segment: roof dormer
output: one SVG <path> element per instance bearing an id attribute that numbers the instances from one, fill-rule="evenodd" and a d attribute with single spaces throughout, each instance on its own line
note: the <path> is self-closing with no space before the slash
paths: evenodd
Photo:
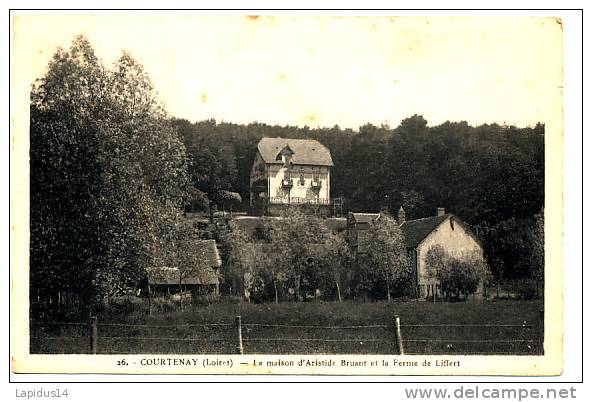
<path id="1" fill-rule="evenodd" d="M 291 149 L 289 145 L 285 145 L 277 155 L 275 160 L 279 161 L 281 160 L 284 164 L 286 166 L 290 166 L 292 157 L 294 155 L 294 151 Z"/>

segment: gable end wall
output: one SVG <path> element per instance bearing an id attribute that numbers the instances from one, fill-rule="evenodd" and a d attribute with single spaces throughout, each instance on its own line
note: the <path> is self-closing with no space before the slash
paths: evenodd
<path id="1" fill-rule="evenodd" d="M 452 230 L 449 217 L 444 221 L 421 242 L 417 248 L 417 266 L 418 282 L 420 285 L 425 284 L 435 284 L 437 281 L 426 279 L 425 260 L 428 252 L 430 248 L 436 245 L 440 245 L 451 255 L 458 258 L 465 258 L 475 256 L 483 257 L 483 252 L 481 246 L 458 219 L 454 219 L 454 230 Z"/>

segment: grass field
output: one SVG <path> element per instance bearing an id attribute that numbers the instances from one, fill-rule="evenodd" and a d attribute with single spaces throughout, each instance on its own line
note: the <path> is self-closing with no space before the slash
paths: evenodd
<path id="1" fill-rule="evenodd" d="M 187 307 L 184 311 L 174 311 L 149 315 L 142 309 L 127 312 L 111 309 L 98 316 L 98 353 L 153 353 L 172 354 L 236 353 L 237 339 L 236 316 L 241 315 L 244 350 L 247 354 L 392 354 L 395 350 L 393 316 L 399 314 L 405 354 L 542 354 L 538 341 L 542 330 L 538 325 L 538 313 L 543 307 L 543 301 L 506 300 L 494 302 L 435 303 L 420 301 L 370 302 L 322 302 L 267 304 L 223 303 Z M 89 325 L 44 324 L 31 326 L 31 353 L 89 353 Z"/>

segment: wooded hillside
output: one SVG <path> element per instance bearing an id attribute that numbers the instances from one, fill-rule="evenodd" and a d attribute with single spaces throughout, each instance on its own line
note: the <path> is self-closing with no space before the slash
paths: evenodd
<path id="1" fill-rule="evenodd" d="M 544 203 L 544 124 L 523 128 L 493 124 L 474 127 L 464 122 L 448 122 L 432 127 L 422 116 L 415 115 L 403 120 L 397 128 L 379 127 L 369 124 L 360 127 L 358 131 L 338 127 L 313 129 L 308 127 L 274 126 L 258 123 L 243 125 L 210 120 L 193 123 L 177 119 L 172 120 L 186 146 L 191 180 L 200 192 L 192 204 L 193 210 L 206 209 L 209 201 L 221 208 L 220 190 L 235 191 L 241 194 L 245 209 L 249 199 L 249 176 L 258 141 L 263 137 L 314 138 L 330 149 L 335 166 L 332 170 L 331 196 L 344 198 L 346 211 L 375 212 L 386 206 L 394 215 L 402 204 L 409 220 L 432 215 L 436 207 L 441 206 L 454 213 L 473 226 L 481 237 L 495 274 L 513 277 L 533 274 L 531 266 L 517 266 L 515 253 L 531 262 L 532 232 L 537 230 L 537 220 L 533 217 L 542 210 Z"/>

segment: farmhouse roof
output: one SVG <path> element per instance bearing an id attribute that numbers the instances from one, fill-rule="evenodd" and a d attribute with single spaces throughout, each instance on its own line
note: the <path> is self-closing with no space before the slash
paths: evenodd
<path id="1" fill-rule="evenodd" d="M 258 150 L 265 163 L 283 163 L 277 160 L 277 155 L 287 146 L 293 153 L 291 160 L 292 164 L 303 165 L 328 166 L 333 166 L 331 155 L 329 149 L 317 141 L 310 139 L 297 139 L 275 138 L 263 137 L 258 144 Z"/>
<path id="2" fill-rule="evenodd" d="M 372 223 L 380 217 L 380 213 L 350 213 L 350 216 L 355 223 Z"/>
<path id="3" fill-rule="evenodd" d="M 400 226 L 405 238 L 406 247 L 409 249 L 415 248 L 433 231 L 443 222 L 453 215 L 451 214 L 447 214 L 440 216 L 435 216 L 413 220 L 406 221 Z"/>
<path id="4" fill-rule="evenodd" d="M 160 285 L 177 285 L 180 283 L 187 285 L 200 285 L 217 284 L 219 280 L 217 270 L 221 265 L 222 262 L 214 240 L 198 240 L 196 243 L 196 250 L 198 254 L 196 266 L 191 267 L 187 267 L 182 271 L 177 267 L 150 267 L 146 269 L 149 284 Z"/>

